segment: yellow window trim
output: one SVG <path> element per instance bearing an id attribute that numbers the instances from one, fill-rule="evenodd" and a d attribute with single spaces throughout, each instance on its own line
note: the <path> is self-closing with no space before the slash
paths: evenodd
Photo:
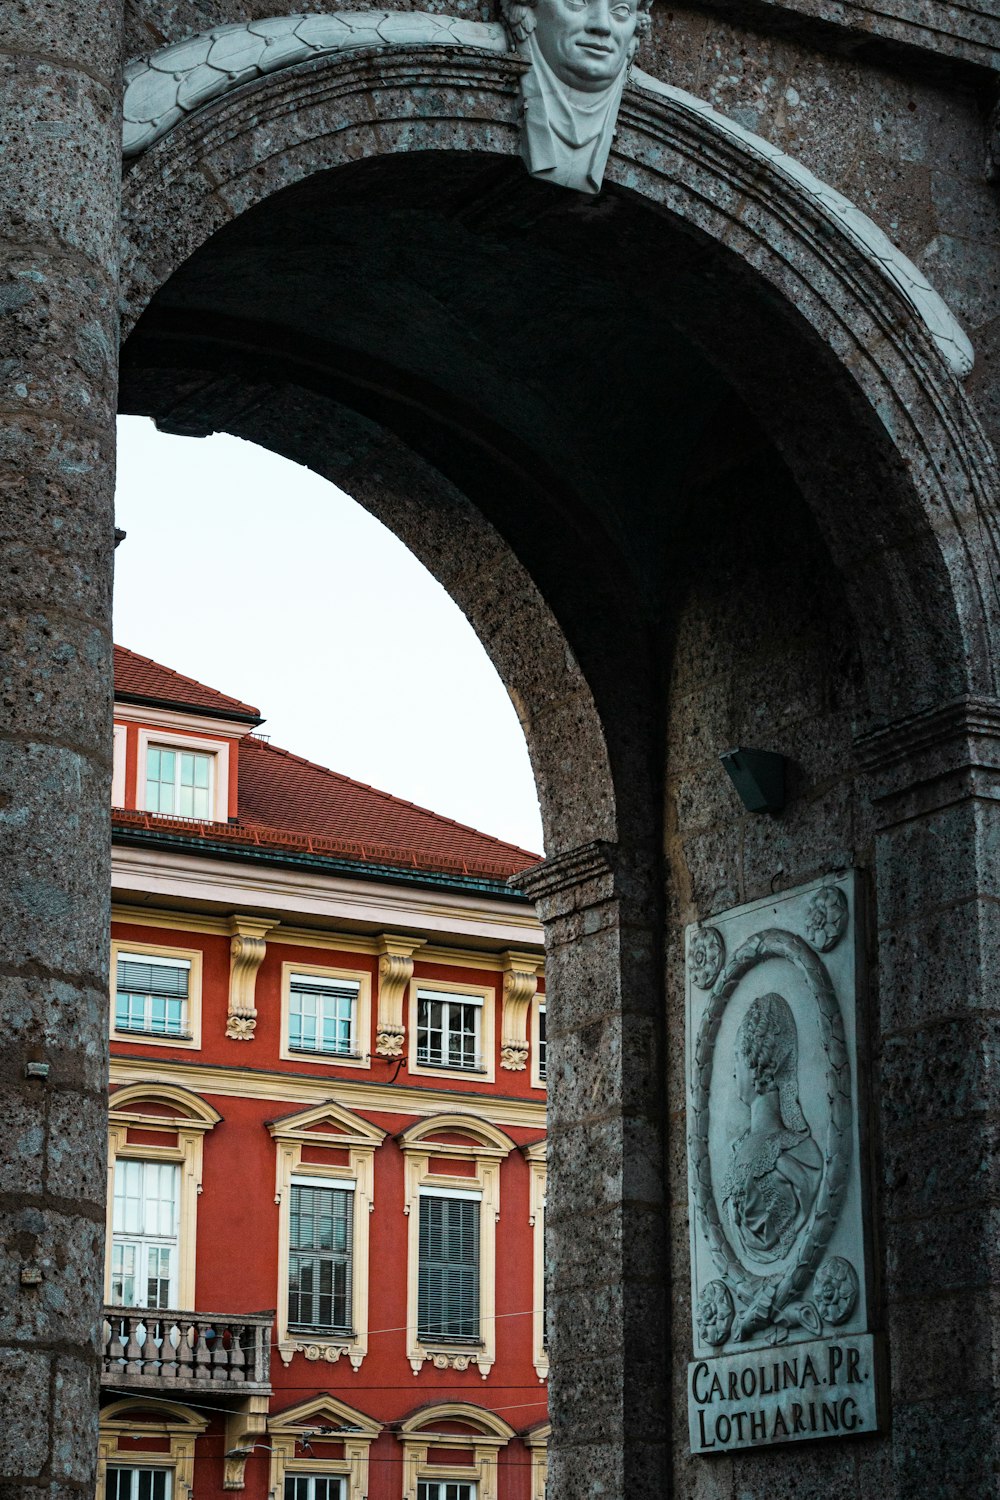
<path id="1" fill-rule="evenodd" d="M 181 1404 L 138 1396 L 117 1401 L 102 1409 L 100 1416 L 96 1500 L 104 1500 L 107 1465 L 169 1469 L 173 1476 L 173 1500 L 189 1500 L 192 1493 L 195 1442 L 209 1425 L 208 1419 Z M 142 1437 L 169 1437 L 169 1452 L 122 1451 L 118 1441 L 121 1436 Z M 158 1420 L 134 1420 L 129 1413 L 148 1412 L 157 1411 Z"/>
<path id="2" fill-rule="evenodd" d="M 304 1064 L 370 1070 L 371 1066 L 371 1011 L 372 989 L 371 974 L 365 971 L 290 962 L 283 962 L 281 972 L 281 1009 L 280 1058 Z M 356 1058 L 327 1054 L 317 1051 L 292 1051 L 289 1045 L 289 1029 L 291 978 L 293 974 L 336 980 L 345 980 L 359 985 L 354 1021 L 353 1042 L 359 1054 Z"/>
<path id="3" fill-rule="evenodd" d="M 303 1402 L 270 1418 L 267 1424 L 271 1445 L 269 1493 L 279 1499 L 283 1494 L 286 1474 L 310 1474 L 346 1477 L 348 1500 L 366 1500 L 368 1490 L 369 1448 L 383 1428 L 379 1423 L 329 1394 L 324 1394 Z M 343 1442 L 344 1456 L 340 1460 L 295 1458 L 295 1447 L 302 1437 L 324 1426 L 360 1429 L 343 1435 L 331 1434 L 331 1440 Z"/>
<path id="4" fill-rule="evenodd" d="M 203 955 L 201 950 L 129 941 L 125 939 L 113 939 L 111 944 L 110 1013 L 110 1039 L 123 1044 L 195 1050 L 201 1049 L 202 1027 L 202 973 Z M 131 953 L 150 958 L 163 957 L 190 961 L 188 1005 L 189 1038 L 158 1036 L 140 1032 L 116 1030 L 115 1025 L 118 956 L 120 952 Z"/>
<path id="5" fill-rule="evenodd" d="M 466 984 L 417 976 L 410 982 L 408 1010 L 408 1068 L 411 1075 L 439 1079 L 470 1079 L 478 1085 L 495 1082 L 495 1049 L 497 996 L 495 988 L 471 983 Z M 420 989 L 481 1001 L 480 1050 L 483 1072 L 417 1062 L 418 1014 L 418 993 Z"/>
<path id="6" fill-rule="evenodd" d="M 198 1197 L 202 1188 L 203 1138 L 223 1117 L 209 1104 L 185 1089 L 170 1084 L 137 1082 L 117 1090 L 110 1098 L 109 1115 L 108 1183 L 105 1270 L 105 1299 L 110 1300 L 115 1165 L 119 1159 L 177 1163 L 181 1166 L 178 1243 L 178 1306 L 175 1311 L 194 1311 Z M 164 1145 L 128 1143 L 127 1136 L 129 1126 L 176 1136 L 176 1145 Z M 180 1112 L 170 1119 L 143 1109 L 145 1102 L 168 1104 Z"/>
<path id="7" fill-rule="evenodd" d="M 545 1382 L 549 1373 L 549 1357 L 545 1344 L 545 1297 L 544 1292 L 545 1258 L 544 1234 L 547 1172 L 546 1163 L 546 1142 L 543 1140 L 521 1148 L 529 1166 L 529 1223 L 532 1227 L 533 1265 L 532 1328 L 533 1362 L 540 1382 Z"/>
<path id="8" fill-rule="evenodd" d="M 269 1123 L 268 1128 L 276 1144 L 275 1202 L 279 1205 L 279 1222 L 276 1339 L 280 1355 L 286 1367 L 297 1352 L 311 1362 L 335 1363 L 345 1356 L 357 1372 L 368 1351 L 369 1221 L 374 1205 L 374 1153 L 385 1137 L 385 1132 L 330 1100 L 313 1108 Z M 331 1334 L 305 1337 L 288 1332 L 288 1289 L 290 1246 L 290 1189 L 293 1176 L 298 1172 L 329 1180 L 331 1187 L 340 1182 L 353 1182 L 352 1317 L 353 1337 Z M 349 1152 L 347 1164 L 302 1163 L 302 1148 L 306 1144 Z M 314 1127 L 325 1124 L 336 1128 L 329 1133 L 318 1132 Z"/>
<path id="9" fill-rule="evenodd" d="M 408 1217 L 407 1288 L 407 1357 L 416 1376 L 428 1360 L 436 1368 L 463 1371 L 475 1364 L 485 1381 L 496 1359 L 496 1228 L 500 1212 L 500 1167 L 515 1147 L 514 1142 L 497 1126 L 474 1115 L 440 1114 L 411 1124 L 397 1139 L 405 1160 L 405 1189 L 404 1212 Z M 481 1194 L 480 1225 L 480 1346 L 474 1348 L 418 1338 L 419 1232 L 419 1190 L 425 1186 L 460 1192 L 477 1191 Z M 452 1176 L 432 1171 L 434 1157 L 472 1160 L 476 1167 L 473 1175 Z M 435 1143 L 427 1138 L 442 1132 L 466 1136 L 469 1144 Z"/>
<path id="10" fill-rule="evenodd" d="M 525 1433 L 522 1440 L 530 1452 L 531 1468 L 531 1500 L 545 1500 L 547 1477 L 547 1452 L 548 1442 L 551 1435 L 551 1423 L 545 1422 Z"/>
<path id="11" fill-rule="evenodd" d="M 468 1403 L 453 1402 L 421 1409 L 401 1424 L 399 1439 L 404 1448 L 404 1500 L 417 1500 L 419 1480 L 444 1480 L 474 1482 L 478 1485 L 478 1500 L 498 1500 L 497 1467 L 498 1452 L 517 1434 L 500 1416 Z M 469 1452 L 469 1464 L 438 1465 L 428 1462 L 428 1450 L 433 1447 Z M 463 1421 L 477 1430 L 469 1433 L 442 1432 L 433 1429 L 436 1422 Z"/>

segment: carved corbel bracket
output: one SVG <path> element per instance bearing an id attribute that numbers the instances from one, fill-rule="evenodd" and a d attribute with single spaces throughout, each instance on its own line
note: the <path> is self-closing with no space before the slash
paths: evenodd
<path id="1" fill-rule="evenodd" d="M 229 921 L 231 940 L 230 982 L 226 1036 L 234 1040 L 253 1041 L 256 1024 L 255 989 L 257 973 L 266 954 L 266 935 L 279 923 L 273 918 L 233 915 Z"/>
<path id="2" fill-rule="evenodd" d="M 529 1050 L 528 1021 L 531 1003 L 537 991 L 539 972 L 542 961 L 537 955 L 508 951 L 503 954 L 503 1001 L 500 1062 L 502 1068 L 513 1071 L 522 1071 L 526 1068 Z"/>
<path id="3" fill-rule="evenodd" d="M 379 989 L 376 1034 L 376 1055 L 388 1058 L 397 1058 L 403 1055 L 406 1031 L 403 1016 L 403 1004 L 406 991 L 413 974 L 413 954 L 424 944 L 425 940 L 402 935 L 382 934 L 378 941 L 379 954 Z"/>
<path id="4" fill-rule="evenodd" d="M 227 1413 L 225 1421 L 225 1446 L 223 1480 L 223 1490 L 242 1490 L 245 1486 L 245 1466 L 256 1442 L 266 1437 L 269 1397 L 263 1394 L 248 1396 L 242 1409 Z"/>

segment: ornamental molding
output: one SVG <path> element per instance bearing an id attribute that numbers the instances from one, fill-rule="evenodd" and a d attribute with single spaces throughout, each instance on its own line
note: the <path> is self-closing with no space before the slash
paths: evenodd
<path id="1" fill-rule="evenodd" d="M 506 3 L 510 36 L 518 56 L 532 63 L 522 78 L 522 101 L 527 110 L 522 131 L 523 153 L 532 174 L 591 193 L 599 188 L 617 115 L 619 100 L 657 99 L 680 117 L 692 118 L 796 187 L 910 305 L 950 370 L 961 379 L 971 371 L 974 360 L 972 345 L 949 308 L 915 264 L 853 203 L 778 148 L 724 116 L 702 100 L 637 70 L 615 76 L 614 94 L 600 128 L 602 159 L 598 164 L 589 117 L 591 95 L 570 89 L 568 99 L 555 99 L 565 85 L 550 66 L 545 84 L 535 51 L 542 33 L 523 19 L 531 7 Z M 128 159 L 141 155 L 185 119 L 243 85 L 310 60 L 368 50 L 442 48 L 480 54 L 508 54 L 509 40 L 505 26 L 419 12 L 366 11 L 308 16 L 284 16 L 219 27 L 130 61 L 125 70 L 123 153 Z M 625 40 L 629 68 L 635 36 Z M 555 57 L 562 37 L 557 34 L 548 52 Z M 548 155 L 539 155 L 541 135 L 548 141 Z M 584 168 L 576 158 L 590 152 Z"/>
<path id="2" fill-rule="evenodd" d="M 526 1069 L 530 1048 L 528 1029 L 531 1004 L 537 992 L 541 960 L 537 955 L 508 951 L 503 954 L 503 999 L 500 1060 L 502 1068 L 512 1071 L 522 1071 Z"/>
<path id="3" fill-rule="evenodd" d="M 870 796 L 884 821 L 890 822 L 939 809 L 974 796 L 1000 800 L 1000 702 L 966 695 L 940 707 L 858 734 L 854 742 L 858 761 L 871 778 Z"/>
<path id="4" fill-rule="evenodd" d="M 404 1054 L 406 1031 L 404 1017 L 404 999 L 414 971 L 413 954 L 424 945 L 425 940 L 395 934 L 382 934 L 378 940 L 379 962 L 378 969 L 379 985 L 376 1030 L 376 1055 L 388 1058 L 399 1058 Z"/>
<path id="5" fill-rule="evenodd" d="M 226 1414 L 225 1423 L 223 1470 L 223 1490 L 241 1490 L 245 1488 L 245 1466 L 256 1444 L 266 1437 L 269 1402 L 269 1396 L 257 1394 L 247 1397 L 242 1407 Z"/>
<path id="6" fill-rule="evenodd" d="M 229 919 L 228 927 L 231 934 L 230 953 L 230 977 L 226 1036 L 233 1040 L 250 1041 L 254 1039 L 257 1016 L 255 1001 L 255 990 L 257 974 L 266 954 L 266 935 L 279 924 L 276 918 L 258 918 L 236 914 Z"/>
<path id="7" fill-rule="evenodd" d="M 602 882 L 614 875 L 617 865 L 617 846 L 605 840 L 598 840 L 551 857 L 509 878 L 507 884 L 536 902 L 546 901 L 568 890 L 576 890 L 594 882 Z"/>

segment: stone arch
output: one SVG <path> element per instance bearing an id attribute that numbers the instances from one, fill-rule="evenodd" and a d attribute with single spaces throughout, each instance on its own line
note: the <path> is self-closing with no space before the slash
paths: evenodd
<path id="1" fill-rule="evenodd" d="M 939 303 L 929 316 L 880 249 L 878 231 L 844 200 L 782 156 L 688 97 L 647 79 L 649 87 L 627 91 L 607 175 L 607 201 L 638 201 L 661 217 L 666 235 L 682 230 L 695 244 L 715 250 L 709 279 L 729 278 L 729 293 L 690 298 L 692 259 L 669 312 L 767 429 L 815 512 L 860 624 L 872 723 L 894 718 L 944 696 L 994 692 L 997 597 L 990 578 L 998 548 L 990 505 L 997 481 L 993 454 L 942 350 L 952 336 Z M 517 61 L 471 49 L 396 48 L 328 56 L 252 82 L 187 118 L 132 166 L 125 184 L 124 310 L 127 330 L 172 272 L 218 231 L 295 184 L 355 162 L 435 152 L 506 158 L 517 152 Z M 808 419 L 819 386 L 831 417 L 825 432 Z M 731 338 L 734 307 L 739 309 L 741 338 Z M 939 666 L 913 673 L 914 657 Z M 869 545 L 874 517 L 880 546 Z"/>

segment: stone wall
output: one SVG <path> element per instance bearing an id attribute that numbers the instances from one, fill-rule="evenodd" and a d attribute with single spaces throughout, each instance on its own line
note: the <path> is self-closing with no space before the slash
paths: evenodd
<path id="1" fill-rule="evenodd" d="M 0 1382 L 6 1394 L 0 1448 L 0 1492 L 6 1498 L 92 1494 L 96 1458 L 97 1332 L 104 1235 L 111 676 L 110 624 L 117 349 L 118 150 L 120 22 L 113 5 L 14 2 L 1 7 L 0 170 L 0 571 L 4 612 L 0 647 L 0 855 L 4 884 L 0 931 L 3 1000 L 0 1045 L 5 1153 L 0 1204 Z"/>

